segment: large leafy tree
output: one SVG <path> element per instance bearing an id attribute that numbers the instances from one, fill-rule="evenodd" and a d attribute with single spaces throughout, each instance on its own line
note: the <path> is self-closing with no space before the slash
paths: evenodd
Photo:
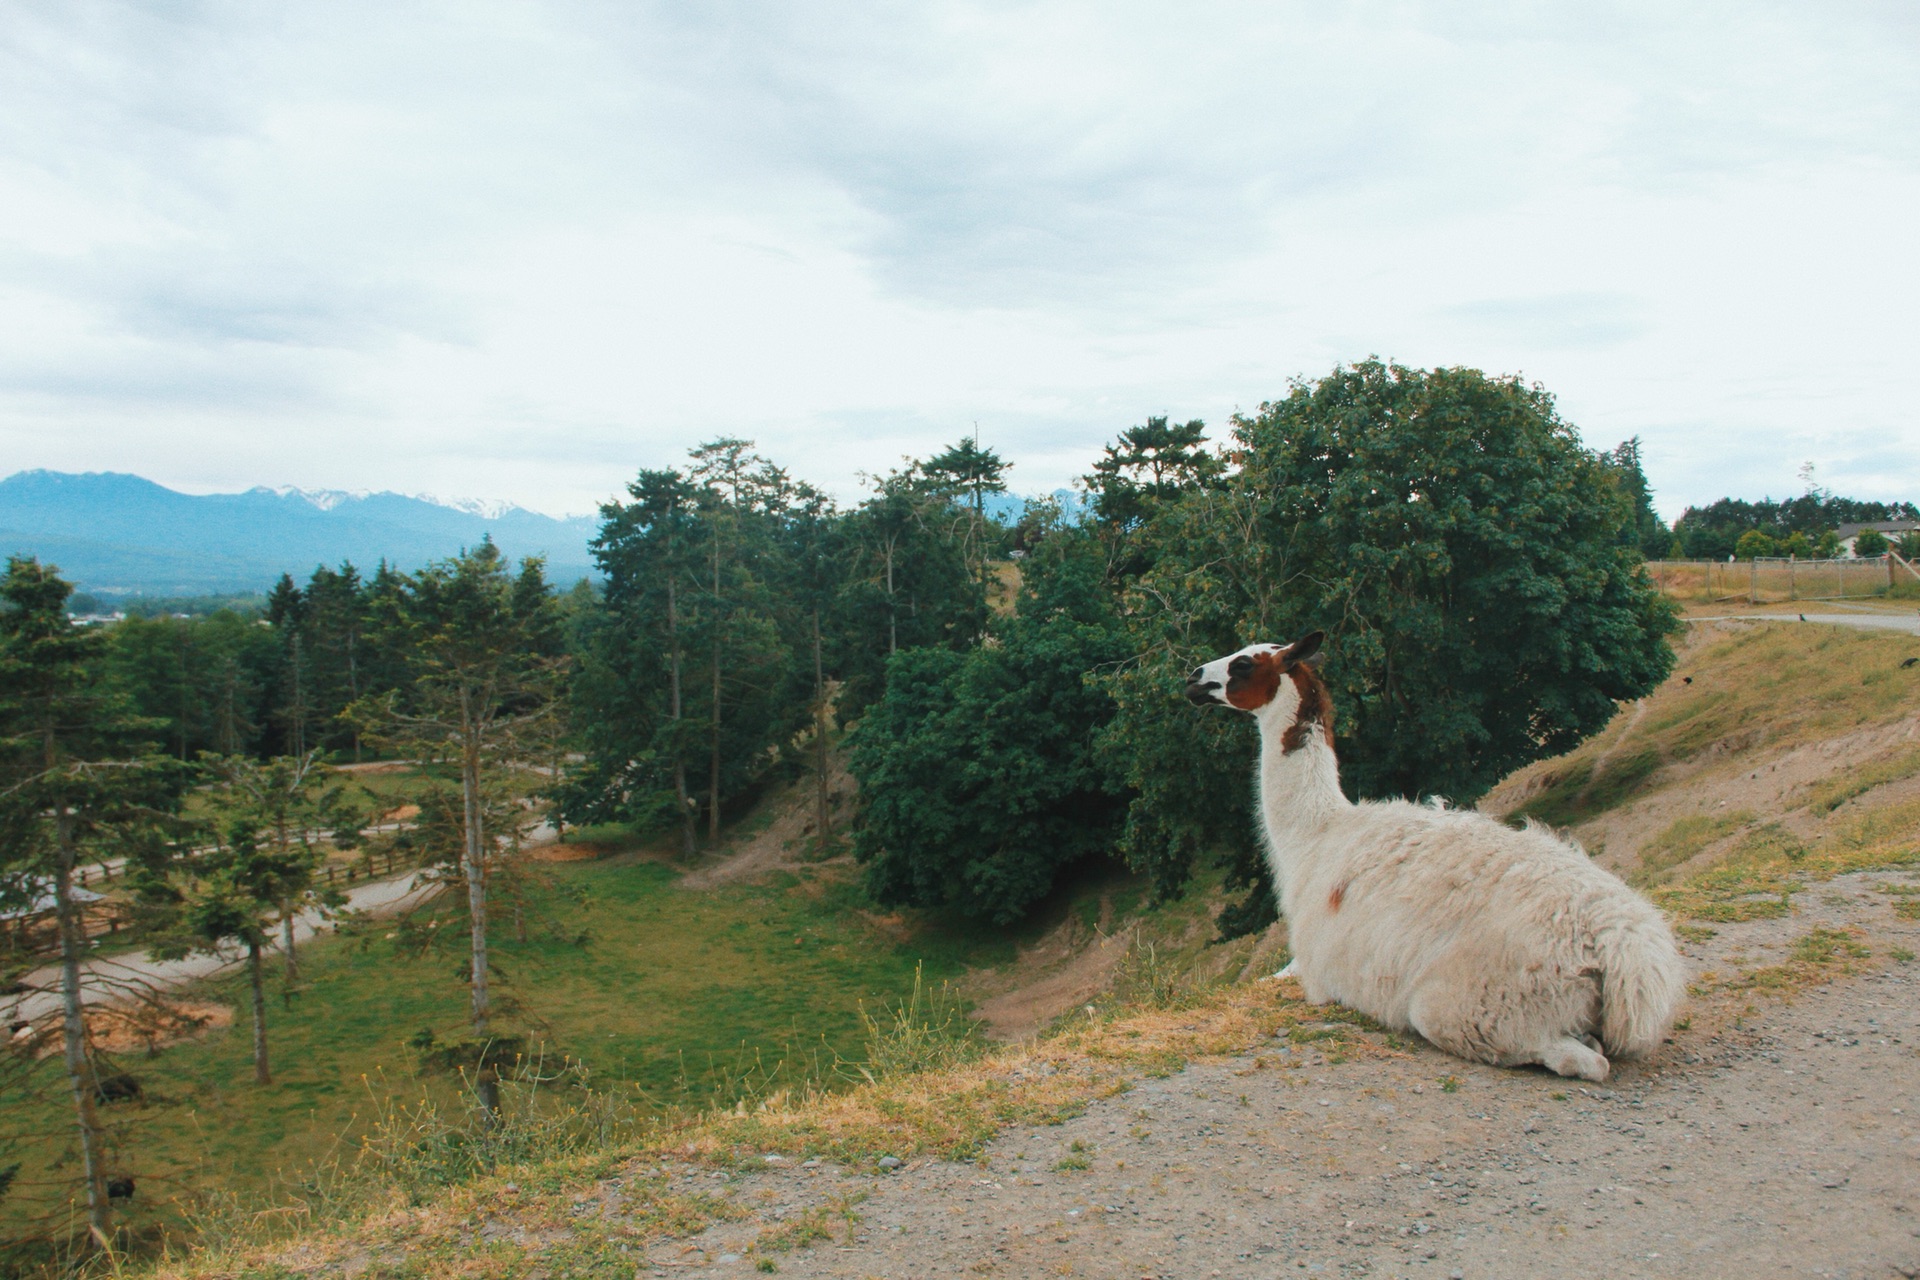
<path id="1" fill-rule="evenodd" d="M 1181 674 L 1195 662 L 1254 640 L 1285 640 L 1314 629 L 1329 633 L 1326 675 L 1335 697 L 1344 783 L 1356 796 L 1443 795 L 1467 803 L 1519 764 L 1563 752 L 1610 720 L 1618 701 L 1643 696 L 1670 670 L 1674 613 L 1647 579 L 1633 535 L 1633 507 L 1611 462 L 1584 449 L 1543 390 L 1469 369 L 1417 370 L 1370 361 L 1342 368 L 1233 423 L 1238 470 L 1223 491 L 1198 491 L 1162 508 L 1146 535 L 1158 545 L 1154 566 L 1126 587 L 1140 667 L 1115 680 L 1121 710 L 1106 745 L 1139 789 L 1129 814 L 1127 853 L 1167 888 L 1178 884 L 1199 847 L 1225 845 L 1244 879 L 1263 877 L 1243 816 L 1247 802 L 1221 807 L 1221 778 L 1246 785 L 1253 743 L 1230 728 L 1197 730 L 1175 696 Z M 1244 923 L 1258 923 L 1258 896 Z"/>
<path id="2" fill-rule="evenodd" d="M 179 761 L 154 753 L 156 723 L 133 714 L 124 697 L 103 674 L 104 635 L 72 624 L 66 610 L 72 586 L 33 558 L 13 557 L 0 584 L 0 870 L 51 887 L 59 932 L 64 1058 L 81 1152 L 90 1233 L 103 1247 L 109 1244 L 112 1214 L 106 1186 L 102 1127 L 95 1107 L 96 1083 L 84 1015 L 81 964 L 89 944 L 74 891 L 76 870 L 84 858 L 124 857 L 155 867 L 171 852 L 178 829 L 176 817 L 191 771 Z"/>

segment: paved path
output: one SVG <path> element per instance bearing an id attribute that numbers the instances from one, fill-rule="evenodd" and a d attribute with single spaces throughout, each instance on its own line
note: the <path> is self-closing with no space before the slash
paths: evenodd
<path id="1" fill-rule="evenodd" d="M 1694 622 L 1719 621 L 1764 621 L 1797 623 L 1801 621 L 1868 629 L 1902 631 L 1920 636 L 1920 609 L 1911 614 L 1870 612 L 1852 613 L 1812 613 L 1715 615 L 1690 617 L 1685 621 Z"/>
<path id="2" fill-rule="evenodd" d="M 87 960 L 82 967 L 83 1000 L 89 1005 L 131 1000 L 219 974 L 244 962 L 244 952 L 234 947 L 219 954 L 190 956 L 179 960 L 155 960 L 145 951 Z M 347 909 L 377 916 L 393 915 L 424 900 L 438 885 L 425 870 L 414 870 L 393 878 L 367 882 L 347 891 Z M 32 971 L 24 980 L 25 994 L 0 1000 L 0 1024 L 34 1021 L 57 1013 L 61 1005 L 58 964 Z M 317 911 L 308 911 L 295 919 L 296 945 L 313 937 L 325 923 Z"/>

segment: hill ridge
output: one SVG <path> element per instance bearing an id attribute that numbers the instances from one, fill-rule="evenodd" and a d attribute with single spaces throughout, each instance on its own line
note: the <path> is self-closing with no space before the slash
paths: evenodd
<path id="1" fill-rule="evenodd" d="M 129 472 L 63 472 L 34 468 L 0 479 L 0 552 L 32 554 L 55 564 L 83 589 L 106 593 L 193 594 L 266 590 L 283 572 L 303 576 L 317 565 L 348 561 L 368 569 L 382 560 L 399 569 L 412 570 L 490 538 L 511 558 L 545 556 L 551 578 L 565 584 L 593 571 L 588 546 L 598 523 L 594 516 L 552 517 L 508 503 L 446 500 L 387 491 L 367 492 L 260 486 L 238 493 L 186 494 Z"/>

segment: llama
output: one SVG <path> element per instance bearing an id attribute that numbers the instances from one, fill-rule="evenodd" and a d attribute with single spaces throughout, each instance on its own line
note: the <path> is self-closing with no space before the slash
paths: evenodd
<path id="1" fill-rule="evenodd" d="M 1603 1082 L 1614 1059 L 1643 1056 L 1663 1041 L 1683 992 L 1683 969 L 1671 932 L 1657 909 L 1576 847 L 1535 823 L 1517 831 L 1479 813 L 1403 801 L 1349 802 L 1340 790 L 1329 691 L 1307 664 L 1324 638 L 1317 631 L 1290 645 L 1257 644 L 1194 670 L 1186 696 L 1199 705 L 1222 704 L 1255 715 L 1262 738 L 1257 794 L 1269 865 L 1295 959 L 1289 967 L 1311 1004 L 1341 1002 L 1395 1029 L 1410 1029 L 1454 1056 L 1508 1067 L 1538 1063 L 1556 1074 Z"/>

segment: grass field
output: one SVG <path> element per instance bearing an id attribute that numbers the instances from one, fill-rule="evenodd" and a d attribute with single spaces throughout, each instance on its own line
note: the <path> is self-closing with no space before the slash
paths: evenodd
<path id="1" fill-rule="evenodd" d="M 1011 942 L 972 938 L 931 921 L 889 934 L 868 923 L 861 894 L 842 866 L 815 869 L 768 884 L 689 893 L 670 867 L 627 854 L 599 862 L 537 865 L 529 871 L 516 922 L 504 888 L 493 932 L 498 1029 L 525 1033 L 550 1066 L 572 1059 L 599 1088 L 622 1095 L 641 1113 L 681 1101 L 709 1103 L 743 1087 L 767 1088 L 780 1075 L 815 1075 L 864 1051 L 862 1009 L 886 1005 L 910 991 L 919 963 L 934 982 L 975 963 L 1010 957 Z M 148 1056 L 124 1056 L 115 1065 L 139 1078 L 146 1097 L 106 1108 L 115 1130 L 114 1168 L 140 1179 L 128 1224 L 150 1228 L 179 1218 L 179 1201 L 215 1187 L 259 1197 L 298 1183 L 332 1152 L 350 1148 L 372 1114 L 391 1103 L 456 1094 L 454 1079 L 422 1070 L 414 1038 L 424 1030 L 444 1041 L 466 1034 L 465 914 L 448 904 L 409 923 L 376 922 L 304 948 L 300 989 L 269 1006 L 274 1083 L 253 1084 L 246 1021 Z M 0 1163 L 24 1162 L 7 1209 L 16 1224 L 49 1208 L 34 1185 L 48 1178 L 65 1185 L 73 1156 L 53 1058 L 36 1070 L 39 1097 L 0 1098 L 0 1128 L 17 1139 Z M 245 1008 L 238 978 L 189 995 Z"/>

